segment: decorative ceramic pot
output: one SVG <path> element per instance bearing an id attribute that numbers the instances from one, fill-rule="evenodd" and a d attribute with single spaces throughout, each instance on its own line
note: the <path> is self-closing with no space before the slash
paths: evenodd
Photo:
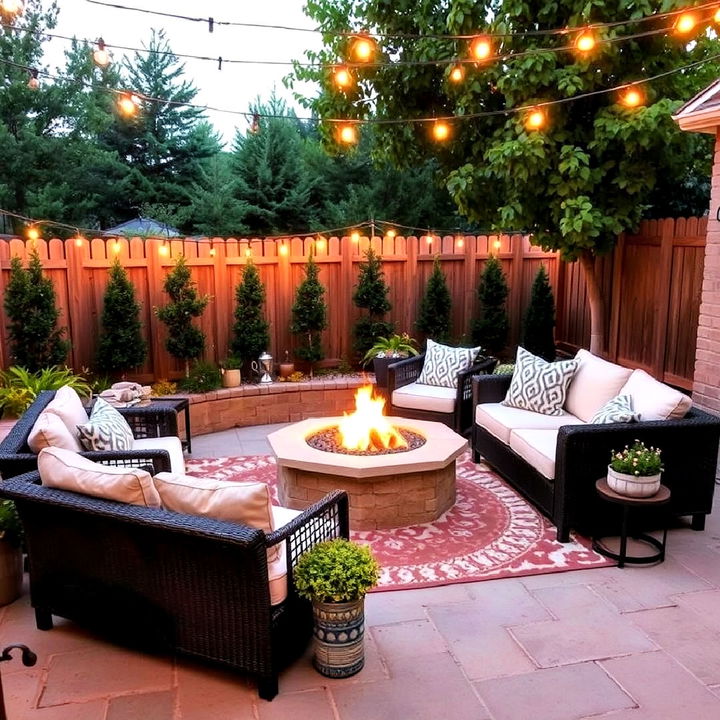
<path id="1" fill-rule="evenodd" d="M 283 362 L 285 363 L 280 363 L 279 368 L 279 376 L 283 378 L 287 378 L 295 372 L 295 367 L 294 363 L 288 362 Z"/>
<path id="2" fill-rule="evenodd" d="M 655 495 L 659 490 L 661 482 L 661 473 L 650 476 L 638 476 L 615 471 L 612 467 L 608 466 L 607 481 L 608 485 L 611 489 L 619 494 L 631 497 L 643 498 Z"/>
<path id="3" fill-rule="evenodd" d="M 352 602 L 336 603 L 313 602 L 314 628 L 314 665 L 319 672 L 327 677 L 340 678 L 352 676 L 361 670 L 364 664 L 364 598 Z"/>
<path id="4" fill-rule="evenodd" d="M 238 387 L 241 383 L 241 373 L 240 369 L 224 369 L 222 373 L 222 383 L 223 387 L 228 388 Z"/>
<path id="5" fill-rule="evenodd" d="M 0 606 L 9 604 L 19 597 L 22 590 L 23 568 L 23 558 L 21 548 L 14 545 L 6 541 L 0 540 Z"/>

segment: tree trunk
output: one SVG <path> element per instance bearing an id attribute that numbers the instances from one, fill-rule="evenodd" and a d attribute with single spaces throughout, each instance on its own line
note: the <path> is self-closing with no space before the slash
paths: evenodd
<path id="1" fill-rule="evenodd" d="M 587 249 L 580 256 L 579 260 L 585 277 L 586 289 L 590 309 L 591 329 L 590 352 L 601 357 L 605 354 L 605 321 L 604 302 L 596 271 L 596 257 Z"/>

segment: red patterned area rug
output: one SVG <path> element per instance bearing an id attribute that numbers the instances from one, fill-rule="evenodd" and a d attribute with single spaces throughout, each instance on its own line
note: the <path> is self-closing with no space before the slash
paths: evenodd
<path id="1" fill-rule="evenodd" d="M 559 572 L 607 566 L 613 563 L 592 550 L 588 539 L 575 535 L 568 544 L 555 541 L 556 528 L 485 465 L 472 463 L 470 453 L 465 453 L 457 461 L 457 500 L 455 506 L 434 522 L 390 530 L 352 531 L 353 539 L 370 545 L 382 568 L 378 591 L 429 587 L 465 582 Z M 275 459 L 271 456 L 187 459 L 187 474 L 216 479 L 229 479 L 241 481 L 258 480 L 268 483 L 275 503 L 277 499 Z"/>

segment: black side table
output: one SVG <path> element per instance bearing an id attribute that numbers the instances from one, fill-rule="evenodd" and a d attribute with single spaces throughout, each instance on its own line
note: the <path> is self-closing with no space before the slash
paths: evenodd
<path id="1" fill-rule="evenodd" d="M 640 533 L 632 535 L 633 539 L 640 541 L 656 549 L 656 552 L 646 556 L 627 556 L 628 525 L 629 515 L 632 508 L 644 508 L 669 504 L 671 491 L 663 484 L 655 495 L 643 498 L 631 497 L 617 493 L 610 488 L 605 478 L 598 479 L 595 485 L 598 496 L 604 500 L 622 506 L 622 521 L 619 553 L 615 553 L 607 549 L 602 543 L 602 538 L 593 538 L 592 546 L 594 550 L 605 556 L 618 561 L 618 567 L 623 568 L 625 563 L 636 564 L 644 564 L 664 561 L 667 538 L 667 520 L 663 525 L 662 541 L 648 534 Z"/>

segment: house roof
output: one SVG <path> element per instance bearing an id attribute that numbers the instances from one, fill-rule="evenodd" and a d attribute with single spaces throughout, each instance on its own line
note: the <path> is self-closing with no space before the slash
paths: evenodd
<path id="1" fill-rule="evenodd" d="M 683 130 L 715 134 L 720 124 L 720 77 L 686 103 L 673 115 L 673 119 L 678 123 Z"/>
<path id="2" fill-rule="evenodd" d="M 168 237 L 179 237 L 180 233 L 177 229 L 173 227 L 150 218 L 138 217 L 102 231 L 102 236 L 113 236 L 120 235 L 127 236 Z"/>

